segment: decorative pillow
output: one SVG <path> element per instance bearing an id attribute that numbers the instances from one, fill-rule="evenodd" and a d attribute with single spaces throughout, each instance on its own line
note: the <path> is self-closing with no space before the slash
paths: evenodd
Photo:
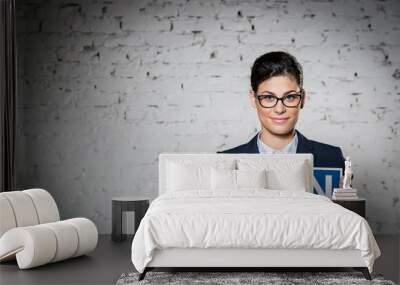
<path id="1" fill-rule="evenodd" d="M 187 165 L 171 162 L 169 162 L 168 168 L 167 187 L 168 191 L 180 191 L 198 189 L 210 189 L 210 167 L 206 166 L 201 166 Z"/>
<path id="2" fill-rule="evenodd" d="M 306 176 L 307 172 L 306 171 L 307 164 L 306 166 L 304 162 L 303 163 L 295 164 L 289 169 L 285 167 L 274 167 L 274 169 L 268 169 L 267 174 L 268 188 L 277 190 L 281 190 L 300 191 L 307 192 L 308 186 L 308 180 Z"/>
<path id="3" fill-rule="evenodd" d="M 211 188 L 212 190 L 225 189 L 235 190 L 236 188 L 236 170 L 230 169 L 218 169 L 213 167 L 212 169 L 211 167 Z"/>
<path id="4" fill-rule="evenodd" d="M 266 173 L 265 169 L 261 170 L 250 170 L 252 171 L 244 170 L 239 170 L 221 169 L 211 168 L 211 190 L 238 190 L 242 188 L 266 188 L 267 184 L 267 180 Z"/>
<path id="5" fill-rule="evenodd" d="M 239 170 L 259 170 L 266 169 L 267 173 L 267 188 L 275 190 L 308 191 L 311 182 L 307 174 L 309 173 L 308 164 L 303 160 L 299 160 L 284 158 L 262 158 L 260 159 L 238 159 L 238 166 Z"/>
<path id="6" fill-rule="evenodd" d="M 267 188 L 267 171 L 264 169 L 260 170 L 236 170 L 237 184 L 237 188 Z"/>

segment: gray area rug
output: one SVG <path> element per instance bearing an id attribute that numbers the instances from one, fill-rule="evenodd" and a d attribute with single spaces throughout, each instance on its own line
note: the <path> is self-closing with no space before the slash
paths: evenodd
<path id="1" fill-rule="evenodd" d="M 161 272 L 151 271 L 146 274 L 145 279 L 138 281 L 139 273 L 123 273 L 116 284 L 121 285 L 146 284 L 155 284 L 159 285 L 168 284 L 176 285 L 191 284 L 211 284 L 215 285 L 220 284 L 226 285 L 237 284 L 271 284 L 275 285 L 280 284 L 286 285 L 299 284 L 326 284 L 330 285 L 363 284 L 396 285 L 391 281 L 383 279 L 382 275 L 378 275 L 372 274 L 373 281 L 366 280 L 361 272 Z"/>

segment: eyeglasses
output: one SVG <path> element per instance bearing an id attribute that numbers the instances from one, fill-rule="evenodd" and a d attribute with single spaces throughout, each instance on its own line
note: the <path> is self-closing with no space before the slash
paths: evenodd
<path id="1" fill-rule="evenodd" d="M 266 94 L 256 95 L 257 98 L 261 106 L 265 108 L 272 108 L 276 106 L 278 102 L 279 101 L 283 101 L 282 102 L 285 107 L 292 108 L 298 107 L 302 99 L 304 92 L 302 88 L 298 93 L 294 93 L 294 92 L 283 96 L 283 97 L 279 98 L 273 95 Z"/>

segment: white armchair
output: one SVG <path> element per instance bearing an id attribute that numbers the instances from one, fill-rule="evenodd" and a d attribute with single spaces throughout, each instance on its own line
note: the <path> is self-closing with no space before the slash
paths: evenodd
<path id="1" fill-rule="evenodd" d="M 85 218 L 76 218 L 60 221 L 59 211 L 55 202 L 50 193 L 42 189 L 28 189 L 30 190 L 5 192 L 0 193 L 0 262 L 16 259 L 20 269 L 26 269 L 83 255 L 95 249 L 98 239 L 98 233 L 95 224 L 91 221 Z"/>

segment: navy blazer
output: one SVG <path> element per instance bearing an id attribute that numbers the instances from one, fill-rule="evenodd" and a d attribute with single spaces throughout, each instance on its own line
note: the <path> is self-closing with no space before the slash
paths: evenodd
<path id="1" fill-rule="evenodd" d="M 297 148 L 296 153 L 309 153 L 313 154 L 314 160 L 314 167 L 325 167 L 342 168 L 344 174 L 344 158 L 342 152 L 340 148 L 335 146 L 322 143 L 308 139 L 304 136 L 297 130 L 296 130 L 298 138 L 298 144 Z M 216 153 L 259 153 L 257 142 L 257 138 L 258 134 L 256 134 L 249 142 L 230 149 L 218 152 Z"/>

